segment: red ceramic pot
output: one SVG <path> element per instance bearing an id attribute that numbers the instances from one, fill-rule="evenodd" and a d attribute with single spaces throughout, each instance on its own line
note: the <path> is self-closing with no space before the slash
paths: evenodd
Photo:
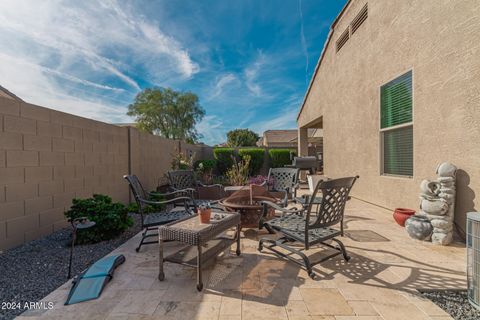
<path id="1" fill-rule="evenodd" d="M 393 217 L 396 222 L 401 226 L 404 227 L 405 225 L 405 221 L 410 217 L 415 214 L 415 210 L 404 208 L 396 208 L 393 214 Z"/>

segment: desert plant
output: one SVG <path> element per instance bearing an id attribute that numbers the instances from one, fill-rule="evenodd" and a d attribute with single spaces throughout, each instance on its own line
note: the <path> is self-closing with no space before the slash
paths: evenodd
<path id="1" fill-rule="evenodd" d="M 271 149 L 268 151 L 270 159 L 270 164 L 272 168 L 284 167 L 286 165 L 291 164 L 291 153 L 295 153 L 291 150 L 287 149 Z"/>
<path id="2" fill-rule="evenodd" d="M 94 243 L 116 237 L 133 224 L 132 218 L 128 216 L 127 208 L 122 203 L 114 203 L 110 197 L 105 195 L 94 194 L 92 198 L 84 199 L 73 199 L 71 209 L 65 212 L 65 216 L 70 220 L 82 217 L 86 217 L 90 220 L 95 222 L 97 224 L 92 228 L 83 230 L 79 230 L 77 237 L 77 243 Z"/>
<path id="3" fill-rule="evenodd" d="M 238 186 L 242 186 L 247 184 L 249 175 L 249 169 L 250 157 L 249 155 L 245 155 L 242 160 L 237 161 L 234 157 L 233 159 L 234 165 L 228 170 L 226 174 L 228 181 L 230 185 Z"/>
<path id="4" fill-rule="evenodd" d="M 193 159 L 194 161 L 195 154 L 189 157 L 187 156 L 176 148 L 175 149 L 174 153 L 171 154 L 172 158 L 171 165 L 172 170 L 188 170 L 193 169 Z"/>
<path id="5" fill-rule="evenodd" d="M 195 162 L 194 167 L 194 168 L 198 178 L 199 177 L 203 183 L 207 184 L 211 184 L 213 179 L 213 170 L 216 165 L 216 161 L 214 160 L 199 160 Z"/>
<path id="6" fill-rule="evenodd" d="M 264 162 L 265 152 L 266 151 L 262 148 L 243 148 L 238 150 L 238 154 L 241 159 L 245 159 L 243 158 L 248 155 L 250 157 L 249 174 L 252 175 L 258 174 L 262 167 Z"/>
<path id="7" fill-rule="evenodd" d="M 234 149 L 232 148 L 214 148 L 213 152 L 217 167 L 218 173 L 222 175 L 226 173 L 232 166 L 234 163 Z"/>

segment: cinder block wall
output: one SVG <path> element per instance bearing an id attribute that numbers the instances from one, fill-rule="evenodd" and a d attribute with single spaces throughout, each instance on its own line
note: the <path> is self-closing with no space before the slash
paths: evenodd
<path id="1" fill-rule="evenodd" d="M 63 214 L 70 206 L 73 198 L 85 198 L 97 193 L 110 195 L 116 202 L 129 203 L 129 188 L 121 176 L 130 172 L 138 175 L 150 190 L 157 185 L 158 179 L 170 168 L 171 156 L 179 142 L 139 132 L 133 128 L 121 127 L 79 117 L 0 96 L 0 250 L 4 250 L 53 232 L 68 225 Z M 185 144 L 184 150 L 199 148 L 198 155 L 208 154 L 209 147 L 202 147 Z"/>

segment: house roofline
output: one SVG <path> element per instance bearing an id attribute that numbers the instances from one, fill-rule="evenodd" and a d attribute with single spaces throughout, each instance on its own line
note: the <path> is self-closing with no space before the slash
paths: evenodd
<path id="1" fill-rule="evenodd" d="M 4 87 L 0 85 L 0 91 L 4 92 L 5 94 L 9 96 L 13 99 L 21 102 L 23 102 L 25 101 Z"/>
<path id="2" fill-rule="evenodd" d="M 309 94 L 314 81 L 320 66 L 325 54 L 327 48 L 330 42 L 331 38 L 333 34 L 334 28 L 337 23 L 343 15 L 347 8 L 353 0 L 347 0 L 346 4 L 344 6 L 340 12 L 331 25 L 330 28 L 327 38 L 323 47 L 319 58 L 316 65 L 314 72 L 311 79 L 310 80 L 308 88 L 303 100 L 299 111 L 297 115 L 297 122 L 303 110 L 306 101 Z"/>

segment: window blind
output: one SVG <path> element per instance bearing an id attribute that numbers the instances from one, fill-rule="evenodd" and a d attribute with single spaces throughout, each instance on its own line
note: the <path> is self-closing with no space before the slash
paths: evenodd
<path id="1" fill-rule="evenodd" d="M 383 170 L 385 174 L 408 176 L 413 176 L 413 126 L 409 126 L 386 131 L 383 132 Z"/>
<path id="2" fill-rule="evenodd" d="M 410 122 L 412 122 L 412 72 L 410 71 L 405 74 L 386 84 L 381 87 L 381 127 L 382 129 Z"/>

